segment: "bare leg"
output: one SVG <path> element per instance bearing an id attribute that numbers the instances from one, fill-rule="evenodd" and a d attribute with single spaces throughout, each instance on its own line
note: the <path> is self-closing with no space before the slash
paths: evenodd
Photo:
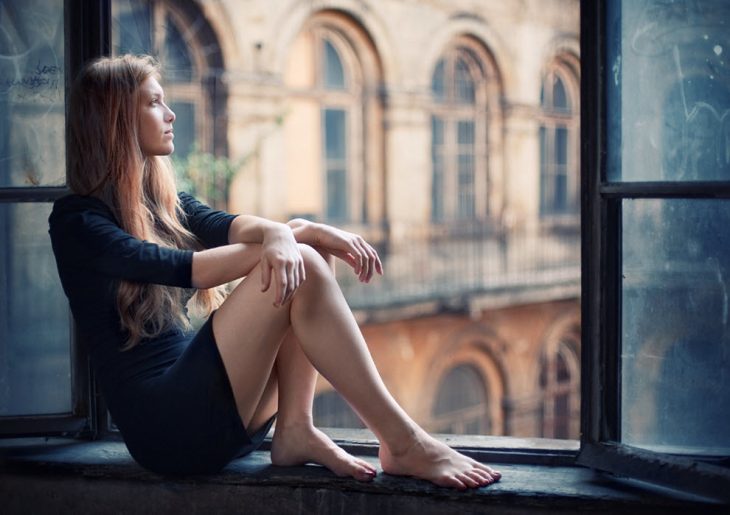
<path id="1" fill-rule="evenodd" d="M 254 270 L 252 280 L 244 281 L 226 301 L 214 318 L 214 330 L 243 421 L 249 421 L 260 401 L 282 339 L 290 324 L 304 352 L 316 369 L 322 373 L 354 408 L 381 441 L 380 459 L 385 472 L 401 475 L 409 475 L 429 480 L 439 485 L 463 489 L 489 484 L 499 478 L 499 473 L 456 452 L 427 435 L 396 403 L 383 384 L 356 323 L 325 261 L 311 248 L 303 246 L 302 250 L 307 268 L 307 278 L 289 305 L 279 309 L 273 308 L 271 294 L 258 292 L 252 284 L 258 284 L 258 268 Z"/>
<path id="2" fill-rule="evenodd" d="M 340 476 L 351 476 L 362 481 L 371 481 L 376 474 L 376 469 L 367 462 L 348 454 L 323 433 L 314 427 L 312 417 L 312 407 L 316 383 L 317 373 L 303 352 L 291 328 L 286 334 L 276 356 L 275 364 L 261 397 L 259 403 L 247 424 L 249 431 L 254 432 L 266 423 L 274 414 L 278 412 L 271 452 L 272 461 L 275 465 L 290 466 L 313 462 L 324 466 Z M 333 266 L 331 255 L 321 254 Z"/>
<path id="3" fill-rule="evenodd" d="M 373 480 L 377 470 L 368 463 L 347 453 L 313 425 L 312 414 L 312 404 L 315 390 L 317 373 L 303 352 L 293 332 L 290 332 L 284 340 L 276 361 L 279 392 L 279 410 L 275 433 L 272 441 L 271 458 L 273 464 L 285 466 L 300 465 L 310 462 L 321 464 L 340 476 L 351 476 L 362 481 Z"/>

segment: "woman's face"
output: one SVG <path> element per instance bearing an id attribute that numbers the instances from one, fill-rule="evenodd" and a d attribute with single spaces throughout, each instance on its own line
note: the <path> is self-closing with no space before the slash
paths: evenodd
<path id="1" fill-rule="evenodd" d="M 173 123 L 175 119 L 175 113 L 165 104 L 163 89 L 154 77 L 148 77 L 140 86 L 140 107 L 138 133 L 139 145 L 144 156 L 167 155 L 171 154 L 174 149 Z"/>

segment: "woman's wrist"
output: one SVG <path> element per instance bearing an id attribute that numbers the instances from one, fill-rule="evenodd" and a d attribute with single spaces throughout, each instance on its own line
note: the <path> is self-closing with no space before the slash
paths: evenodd
<path id="1" fill-rule="evenodd" d="M 292 230 L 298 243 L 305 243 L 311 245 L 315 245 L 318 240 L 318 231 L 320 224 L 301 218 L 295 218 L 286 223 Z"/>
<path id="2" fill-rule="evenodd" d="M 291 234 L 292 228 L 288 224 L 267 220 L 265 224 L 262 228 L 262 240 L 265 241 L 270 238 L 280 236 L 283 234 Z"/>

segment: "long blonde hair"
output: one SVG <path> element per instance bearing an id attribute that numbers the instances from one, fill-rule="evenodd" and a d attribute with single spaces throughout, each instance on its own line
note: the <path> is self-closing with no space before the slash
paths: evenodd
<path id="1" fill-rule="evenodd" d="M 87 65 L 80 74 L 71 91 L 69 102 L 69 186 L 75 194 L 97 196 L 109 206 L 123 229 L 134 237 L 169 247 L 197 250 L 203 248 L 195 236 L 184 227 L 180 220 L 183 215 L 177 194 L 174 173 L 169 157 L 144 156 L 138 143 L 139 87 L 149 77 L 160 78 L 159 65 L 152 57 L 125 55 L 119 57 L 98 59 Z M 190 326 L 184 310 L 182 289 L 161 285 L 120 281 L 117 296 L 117 305 L 122 327 L 127 333 L 125 350 L 133 347 L 143 339 L 156 336 L 175 325 Z M 194 298 L 196 306 L 203 312 L 209 312 L 221 302 L 223 296 L 216 289 L 196 290 Z"/>

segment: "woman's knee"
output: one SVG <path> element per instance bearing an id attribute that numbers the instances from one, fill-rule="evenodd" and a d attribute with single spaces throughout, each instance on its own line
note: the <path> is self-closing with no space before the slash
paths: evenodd
<path id="1" fill-rule="evenodd" d="M 300 251 L 304 260 L 304 263 L 307 277 L 310 277 L 310 274 L 316 276 L 323 273 L 328 278 L 332 273 L 331 265 L 328 261 L 329 253 L 324 253 L 309 245 L 305 244 L 299 244 Z"/>

